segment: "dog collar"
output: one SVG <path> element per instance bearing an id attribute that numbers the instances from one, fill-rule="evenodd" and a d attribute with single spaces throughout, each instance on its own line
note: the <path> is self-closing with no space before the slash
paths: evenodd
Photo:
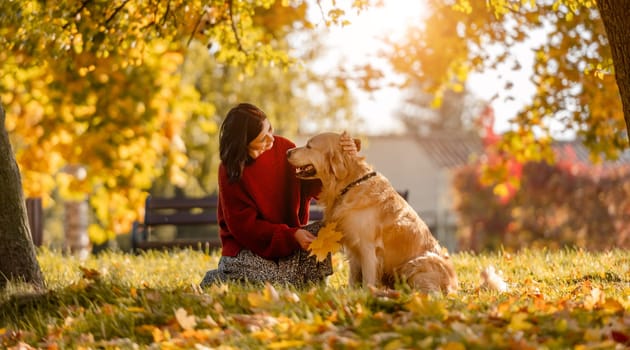
<path id="1" fill-rule="evenodd" d="M 343 196 L 345 194 L 353 187 L 359 184 L 364 181 L 365 181 L 374 176 L 377 174 L 375 171 L 373 171 L 356 180 L 349 184 L 343 189 L 341 191 L 339 195 L 339 197 Z"/>

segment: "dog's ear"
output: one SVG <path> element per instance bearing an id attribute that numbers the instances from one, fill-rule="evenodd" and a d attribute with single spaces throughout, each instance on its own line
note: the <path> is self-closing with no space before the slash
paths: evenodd
<path id="1" fill-rule="evenodd" d="M 336 151 L 329 152 L 329 161 L 331 172 L 336 179 L 343 179 L 348 175 L 348 171 L 346 165 L 346 160 L 344 156 L 340 152 Z"/>

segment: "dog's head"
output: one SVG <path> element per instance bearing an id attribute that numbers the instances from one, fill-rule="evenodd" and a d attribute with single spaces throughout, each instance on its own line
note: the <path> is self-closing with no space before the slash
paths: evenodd
<path id="1" fill-rule="evenodd" d="M 342 180 L 349 176 L 351 163 L 357 160 L 347 152 L 343 150 L 340 141 L 341 135 L 336 133 L 321 133 L 309 139 L 306 145 L 302 147 L 297 147 L 287 151 L 287 155 L 289 163 L 296 167 L 296 176 L 303 179 L 314 179 L 327 180 L 333 178 L 337 180 Z M 354 139 L 358 151 L 360 148 L 360 140 Z"/>

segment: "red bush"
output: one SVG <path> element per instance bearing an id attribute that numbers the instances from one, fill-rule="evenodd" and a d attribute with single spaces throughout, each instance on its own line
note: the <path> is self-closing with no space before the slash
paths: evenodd
<path id="1" fill-rule="evenodd" d="M 591 250 L 601 250 L 613 247 L 630 247 L 630 166 L 592 167 L 570 160 L 562 160 L 553 165 L 542 162 L 524 164 L 520 178 L 520 187 L 509 199 L 501 201 L 493 192 L 493 186 L 483 186 L 480 180 L 480 165 L 463 167 L 456 173 L 453 183 L 456 195 L 455 209 L 459 217 L 459 229 L 460 249 L 478 251 L 503 247 L 510 249 L 543 246 L 555 248 L 570 246 L 580 247 Z"/>

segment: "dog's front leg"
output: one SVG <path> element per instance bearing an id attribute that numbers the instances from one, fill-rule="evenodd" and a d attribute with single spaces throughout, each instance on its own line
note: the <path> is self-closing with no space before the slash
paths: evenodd
<path id="1" fill-rule="evenodd" d="M 349 284 L 352 288 L 361 284 L 362 278 L 362 274 L 361 267 L 360 258 L 357 254 L 348 253 L 349 269 Z"/>
<path id="2" fill-rule="evenodd" d="M 366 245 L 366 246 L 361 247 L 361 262 L 362 278 L 363 286 L 380 286 L 381 270 L 381 265 L 378 259 L 376 254 L 375 247 Z"/>

